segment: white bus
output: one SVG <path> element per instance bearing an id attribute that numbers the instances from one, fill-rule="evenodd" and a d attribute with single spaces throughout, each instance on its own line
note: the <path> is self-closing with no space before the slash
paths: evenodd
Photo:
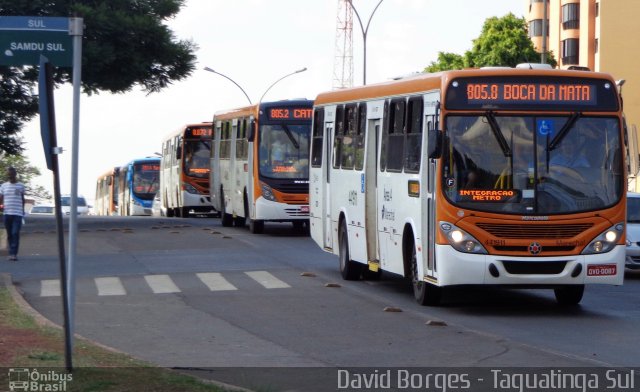
<path id="1" fill-rule="evenodd" d="M 315 101 L 310 174 L 310 217 L 312 238 L 323 249 L 339 256 L 340 271 L 345 279 L 358 279 L 364 275 L 377 276 L 382 270 L 410 278 L 416 300 L 422 304 L 438 304 L 444 286 L 491 285 L 552 288 L 560 304 L 577 304 L 582 298 L 585 284 L 622 284 L 624 275 L 626 175 L 623 116 L 616 82 L 608 75 L 594 72 L 529 69 L 485 69 L 426 74 L 393 82 L 319 94 Z M 560 163 L 563 151 L 572 149 L 571 158 L 585 156 L 579 167 L 568 168 Z"/>
<path id="2" fill-rule="evenodd" d="M 248 217 L 251 233 L 262 233 L 265 222 L 292 222 L 295 228 L 302 229 L 308 222 L 309 142 L 313 101 L 307 100 L 287 100 L 267 103 L 216 113 L 214 117 L 215 141 L 212 149 L 210 191 L 214 208 L 221 212 L 222 226 L 244 226 Z"/>
<path id="3" fill-rule="evenodd" d="M 197 123 L 186 125 L 165 138 L 162 144 L 162 153 L 160 169 L 160 186 L 159 190 L 161 209 L 167 216 L 188 217 L 190 213 L 201 214 L 211 214 L 215 212 L 211 204 L 211 200 L 209 196 L 210 161 L 212 135 L 212 123 Z"/>

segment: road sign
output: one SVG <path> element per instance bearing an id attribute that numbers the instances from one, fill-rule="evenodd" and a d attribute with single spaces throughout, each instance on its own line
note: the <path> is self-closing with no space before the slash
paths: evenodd
<path id="1" fill-rule="evenodd" d="M 72 37 L 69 33 L 69 18 L 59 17 L 0 16 L 0 64 L 9 66 L 38 65 L 40 61 L 40 55 L 46 56 L 53 65 L 69 67 L 73 65 L 73 54 Z"/>

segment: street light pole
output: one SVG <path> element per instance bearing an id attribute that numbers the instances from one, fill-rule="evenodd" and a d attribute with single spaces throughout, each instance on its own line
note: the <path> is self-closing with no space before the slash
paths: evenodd
<path id="1" fill-rule="evenodd" d="M 363 37 L 363 85 L 366 85 L 366 63 L 367 57 L 366 42 L 368 30 L 373 16 L 383 0 L 380 0 L 374 9 L 369 18 L 367 23 L 366 28 L 364 27 L 361 19 L 356 9 L 353 5 L 352 0 L 348 0 L 349 4 L 355 13 L 362 31 Z"/>
<path id="2" fill-rule="evenodd" d="M 240 89 L 247 99 L 250 105 L 252 104 L 251 100 L 248 95 L 242 87 L 232 79 L 229 77 L 208 67 L 204 67 L 204 70 L 210 72 L 217 74 L 227 79 L 237 86 Z"/>
<path id="3" fill-rule="evenodd" d="M 305 68 L 300 69 L 293 72 L 285 75 L 277 80 L 269 86 L 263 94 L 258 102 L 258 104 L 261 103 L 264 97 L 271 88 L 276 84 L 287 77 L 291 76 L 295 74 L 303 72 L 307 70 L 306 66 Z"/>

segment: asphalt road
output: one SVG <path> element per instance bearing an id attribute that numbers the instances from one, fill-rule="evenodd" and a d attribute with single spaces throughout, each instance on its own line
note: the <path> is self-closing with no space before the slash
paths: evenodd
<path id="1" fill-rule="evenodd" d="M 76 333 L 162 366 L 184 369 L 201 375 L 251 387 L 294 388 L 305 385 L 302 390 L 335 390 L 335 367 L 418 368 L 445 367 L 452 369 L 510 367 L 636 367 L 640 365 L 640 274 L 629 272 L 624 287 L 589 286 L 580 307 L 566 309 L 556 305 L 551 290 L 463 289 L 448 291 L 442 307 L 421 307 L 414 302 L 408 285 L 399 277 L 383 275 L 381 281 L 341 281 L 336 257 L 320 250 L 311 239 L 286 224 L 267 225 L 263 235 L 253 235 L 245 228 L 222 228 L 218 219 L 83 217 L 79 219 L 74 316 Z M 54 322 L 62 324 L 62 307 L 59 292 L 59 269 L 54 221 L 49 218 L 30 218 L 24 228 L 19 263 L 0 262 L 0 272 L 10 272 L 14 283 L 32 307 Z M 253 371 L 249 377 L 241 371 Z"/>

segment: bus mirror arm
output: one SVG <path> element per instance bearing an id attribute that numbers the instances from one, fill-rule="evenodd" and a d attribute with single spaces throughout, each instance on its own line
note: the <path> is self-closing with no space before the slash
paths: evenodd
<path id="1" fill-rule="evenodd" d="M 255 138 L 256 128 L 256 124 L 255 119 L 252 119 L 250 122 L 249 131 L 247 137 L 247 138 L 249 142 L 253 142 Z"/>
<path id="2" fill-rule="evenodd" d="M 429 129 L 428 132 L 427 148 L 428 158 L 433 159 L 437 159 L 441 157 L 442 151 L 442 131 L 435 129 Z"/>

